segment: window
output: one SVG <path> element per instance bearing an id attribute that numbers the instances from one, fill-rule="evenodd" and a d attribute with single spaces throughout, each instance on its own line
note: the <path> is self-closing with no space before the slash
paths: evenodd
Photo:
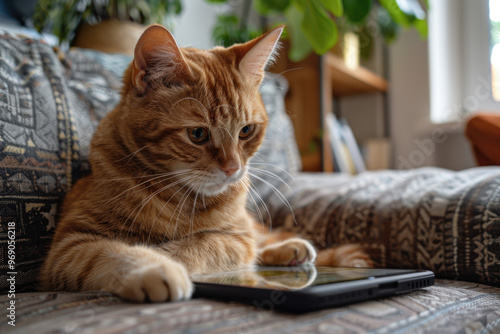
<path id="1" fill-rule="evenodd" d="M 500 20 L 500 0 L 431 0 L 429 6 L 429 49 L 431 112 L 431 120 L 435 123 L 452 122 L 462 118 L 471 112 L 479 110 L 500 110 L 500 91 L 495 93 L 494 87 L 500 88 L 500 84 L 492 84 L 492 80 L 500 76 L 500 72 L 492 70 L 494 62 L 498 62 L 500 67 L 500 58 L 496 58 L 496 54 L 500 53 L 500 46 L 495 50 L 496 36 L 500 37 L 495 27 L 500 27 L 500 23 L 490 24 L 490 17 Z"/>
<path id="2" fill-rule="evenodd" d="M 490 47 L 491 57 L 490 55 L 491 71 L 492 93 L 495 101 L 500 101 L 500 0 L 489 0 L 489 10 L 490 32 Z"/>

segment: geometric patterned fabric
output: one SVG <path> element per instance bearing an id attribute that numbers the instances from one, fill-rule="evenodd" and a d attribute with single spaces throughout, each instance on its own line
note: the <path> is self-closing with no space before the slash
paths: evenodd
<path id="1" fill-rule="evenodd" d="M 16 327 L 9 326 L 6 320 L 0 323 L 0 332 L 7 333 L 125 333 L 131 334 L 154 333 L 192 333 L 196 334 L 215 333 L 350 333 L 411 333 L 415 334 L 430 333 L 500 333 L 500 289 L 479 284 L 445 280 L 437 280 L 434 286 L 405 294 L 302 314 L 291 314 L 273 311 L 274 306 L 271 302 L 248 305 L 203 299 L 193 299 L 186 301 L 162 303 L 125 303 L 115 296 L 104 292 L 64 293 L 31 293 L 18 295 L 16 306 Z M 5 320 L 9 302 L 8 296 L 0 296 L 0 315 Z"/>
<path id="2" fill-rule="evenodd" d="M 362 173 L 358 176 L 297 173 L 292 180 L 287 174 L 274 171 L 288 183 L 275 183 L 276 190 L 283 192 L 282 199 L 267 185 L 254 180 L 269 214 L 261 206 L 260 213 L 267 225 L 271 216 L 273 228 L 280 226 L 304 235 L 321 249 L 334 244 L 353 243 L 361 244 L 377 262 L 377 267 L 422 268 L 433 270 L 438 277 L 471 281 L 500 286 L 500 167 L 481 167 L 457 172 L 435 168 L 425 168 L 408 171 L 386 171 Z M 284 197 L 291 208 L 284 204 Z"/>
<path id="3" fill-rule="evenodd" d="M 33 290 L 38 270 L 47 251 L 54 229 L 58 205 L 75 180 L 89 170 L 88 159 L 90 138 L 98 122 L 118 101 L 118 80 L 98 64 L 77 51 L 69 52 L 67 56 L 57 53 L 49 46 L 38 40 L 18 38 L 7 33 L 0 32 L 0 250 L 0 292 L 7 289 L 6 272 L 16 272 L 16 291 Z M 15 234 L 15 263 L 8 263 L 8 241 Z"/>

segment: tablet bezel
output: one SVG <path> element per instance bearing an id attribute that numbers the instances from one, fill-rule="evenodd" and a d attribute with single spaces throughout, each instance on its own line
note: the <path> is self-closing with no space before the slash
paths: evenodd
<path id="1" fill-rule="evenodd" d="M 199 297 L 229 301 L 237 301 L 251 304 L 258 308 L 268 310 L 282 310 L 301 313 L 363 301 L 386 297 L 408 292 L 433 285 L 435 276 L 433 272 L 427 270 L 411 269 L 413 272 L 397 275 L 354 280 L 320 285 L 311 286 L 298 290 L 281 290 L 233 285 L 194 282 L 195 286 L 195 292 L 194 297 Z"/>

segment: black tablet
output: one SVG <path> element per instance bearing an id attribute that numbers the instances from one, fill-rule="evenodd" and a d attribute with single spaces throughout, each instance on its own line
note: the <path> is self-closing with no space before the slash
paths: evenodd
<path id="1" fill-rule="evenodd" d="M 249 303 L 259 308 L 269 310 L 281 310 L 297 312 L 304 312 L 403 293 L 430 286 L 434 284 L 434 272 L 423 270 L 382 269 L 368 268 L 334 267 L 316 267 L 312 265 L 294 267 L 259 267 L 252 270 L 245 270 L 230 272 L 223 272 L 206 275 L 200 275 L 192 277 L 195 287 L 195 297 L 202 297 Z"/>

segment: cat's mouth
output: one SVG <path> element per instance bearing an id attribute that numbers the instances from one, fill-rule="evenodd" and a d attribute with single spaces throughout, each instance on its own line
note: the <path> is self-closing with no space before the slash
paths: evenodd
<path id="1" fill-rule="evenodd" d="M 242 181 L 246 175 L 246 168 L 242 168 L 232 175 L 228 177 L 224 175 L 225 176 L 211 178 L 206 181 L 205 185 L 200 188 L 200 193 L 206 196 L 214 196 L 224 192 L 232 185 L 236 184 Z"/>

